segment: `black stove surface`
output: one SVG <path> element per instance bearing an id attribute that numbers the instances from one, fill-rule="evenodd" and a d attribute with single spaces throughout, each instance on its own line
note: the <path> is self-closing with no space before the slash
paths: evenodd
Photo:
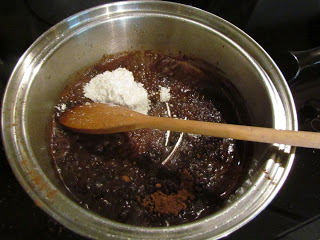
<path id="1" fill-rule="evenodd" d="M 276 62 L 285 76 L 289 81 L 295 74 L 297 66 L 290 56 L 289 51 L 296 51 L 309 49 L 320 46 L 320 0 L 233 0 L 229 1 L 219 0 L 191 0 L 189 1 L 176 1 L 201 8 L 217 15 L 229 21 L 246 32 L 262 46 Z M 320 150 L 301 148 L 297 148 L 295 162 L 291 171 L 283 187 L 269 206 L 248 224 L 225 238 L 229 240 L 248 239 L 303 239 L 307 240 L 320 239 Z M 13 0 L 0 2 L 0 94 L 3 95 L 6 83 L 14 66 L 21 55 L 42 33 L 62 19 L 76 12 L 109 1 L 93 0 L 71 0 L 67 1 L 59 0 L 44 1 L 36 0 Z M 11 170 L 1 144 L 0 154 L 0 239 L 86 239 L 65 228 L 37 207 L 17 181 Z M 301 71 L 297 78 L 290 82 L 291 88 L 297 109 L 300 129 L 308 131 L 320 131 L 320 64 L 316 64 Z"/>

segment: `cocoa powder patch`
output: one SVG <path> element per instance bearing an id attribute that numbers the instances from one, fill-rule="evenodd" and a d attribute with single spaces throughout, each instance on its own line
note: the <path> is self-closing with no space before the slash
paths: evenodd
<path id="1" fill-rule="evenodd" d="M 175 194 L 166 194 L 159 190 L 147 196 L 141 201 L 141 205 L 149 209 L 150 212 L 158 212 L 158 214 L 174 215 L 176 216 L 183 210 L 187 209 L 187 200 L 194 200 L 193 185 L 193 179 L 186 169 L 184 169 L 180 176 L 181 182 L 180 186 L 180 190 Z"/>

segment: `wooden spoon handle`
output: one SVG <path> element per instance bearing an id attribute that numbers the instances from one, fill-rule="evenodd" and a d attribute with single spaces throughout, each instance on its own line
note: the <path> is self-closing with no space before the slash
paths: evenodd
<path id="1" fill-rule="evenodd" d="M 150 121 L 145 122 L 147 128 L 153 128 L 163 130 L 169 130 L 177 132 L 184 132 L 188 133 L 206 135 L 225 138 L 231 138 L 240 140 L 268 143 L 275 143 L 296 146 L 312 148 L 320 148 L 320 133 L 300 131 L 280 130 L 269 128 L 246 126 L 229 124 L 204 122 L 189 120 L 155 117 L 150 117 Z"/>

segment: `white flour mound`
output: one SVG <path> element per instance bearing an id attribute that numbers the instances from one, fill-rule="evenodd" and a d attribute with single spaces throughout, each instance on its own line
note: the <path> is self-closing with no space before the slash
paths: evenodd
<path id="1" fill-rule="evenodd" d="M 150 107 L 150 101 L 148 98 L 148 94 L 146 90 L 143 86 L 143 84 L 135 82 L 132 72 L 131 72 L 124 68 L 119 68 L 113 71 L 107 71 L 94 77 L 91 81 L 84 86 L 84 96 L 88 98 L 97 103 L 103 103 L 125 107 L 141 113 L 143 114 L 147 114 Z"/>

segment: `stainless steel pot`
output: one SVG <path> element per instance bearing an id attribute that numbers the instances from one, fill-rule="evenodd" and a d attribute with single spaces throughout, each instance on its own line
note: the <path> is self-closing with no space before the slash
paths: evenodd
<path id="1" fill-rule="evenodd" d="M 181 51 L 187 55 L 203 59 L 218 66 L 241 94 L 251 113 L 253 125 L 297 130 L 296 112 L 291 94 L 281 73 L 273 61 L 257 43 L 238 28 L 218 17 L 204 11 L 192 7 L 174 3 L 155 1 L 136 1 L 132 2 L 120 2 L 101 6 L 84 11 L 65 20 L 53 27 L 41 36 L 23 55 L 14 69 L 7 87 L 2 108 L 2 127 L 5 149 L 13 171 L 21 184 L 38 206 L 67 227 L 83 235 L 94 238 L 137 239 L 194 239 L 219 238 L 227 235 L 247 223 L 266 207 L 283 185 L 293 162 L 295 148 L 284 146 L 261 144 L 255 144 L 247 179 L 241 187 L 231 198 L 222 210 L 204 219 L 192 223 L 172 227 L 154 228 L 144 228 L 117 223 L 99 216 L 81 207 L 67 197 L 54 172 L 48 152 L 47 136 L 49 120 L 60 93 L 66 85 L 69 76 L 80 69 L 96 62 L 106 53 L 110 54 L 118 52 L 140 49 L 150 49 L 174 52 Z"/>

